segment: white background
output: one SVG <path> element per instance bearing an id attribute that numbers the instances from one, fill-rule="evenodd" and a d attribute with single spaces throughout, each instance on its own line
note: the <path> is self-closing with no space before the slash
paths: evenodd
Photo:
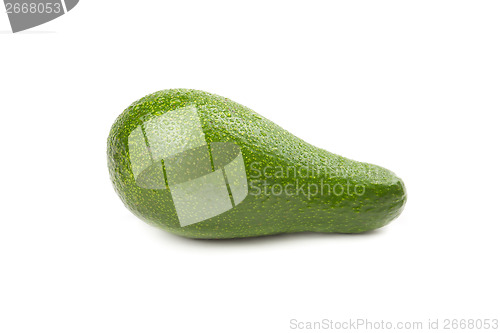
<path id="1" fill-rule="evenodd" d="M 499 318 L 499 197 L 500 23 L 500 2 L 496 1 L 224 1 L 83 1 L 67 15 L 21 34 L 11 34 L 6 14 L 0 13 L 1 210 L 0 239 L 0 332 L 292 332 L 289 320 L 309 321 L 365 318 L 374 321 L 420 321 L 471 318 Z M 384 229 L 365 235 L 287 235 L 244 240 L 206 241 L 183 239 L 147 225 L 129 213 L 112 189 L 106 165 L 106 138 L 113 121 L 130 103 L 149 93 L 168 88 L 194 88 L 222 95 L 249 107 L 312 144 L 349 158 L 379 164 L 396 172 L 406 182 L 409 198 L 403 215 Z"/>

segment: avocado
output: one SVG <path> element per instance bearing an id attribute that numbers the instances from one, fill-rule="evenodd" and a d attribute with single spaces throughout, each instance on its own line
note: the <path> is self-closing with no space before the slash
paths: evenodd
<path id="1" fill-rule="evenodd" d="M 309 232 L 334 233 L 360 233 L 383 227 L 400 215 L 406 202 L 406 190 L 402 180 L 389 170 L 372 164 L 353 161 L 309 144 L 248 108 L 223 97 L 197 90 L 173 89 L 153 93 L 133 103 L 117 118 L 110 131 L 107 148 L 108 166 L 114 188 L 127 208 L 142 220 L 176 234 L 191 238 L 214 239 L 250 237 L 286 233 Z"/>

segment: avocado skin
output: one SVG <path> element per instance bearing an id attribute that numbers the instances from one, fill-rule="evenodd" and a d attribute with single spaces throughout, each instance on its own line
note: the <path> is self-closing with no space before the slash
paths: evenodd
<path id="1" fill-rule="evenodd" d="M 407 196 L 403 181 L 392 172 L 376 165 L 354 161 L 313 146 L 300 139 L 246 107 L 220 96 L 196 90 L 173 89 L 153 93 L 133 103 L 118 117 L 111 129 L 108 139 L 107 153 L 110 176 L 115 190 L 127 208 L 144 221 L 178 235 L 191 238 L 214 239 L 251 237 L 285 233 L 308 232 L 333 233 L 360 233 L 383 227 L 400 215 L 405 205 Z M 196 106 L 200 120 L 207 142 L 233 142 L 241 148 L 248 180 L 260 185 L 261 193 L 251 188 L 245 199 L 237 206 L 221 214 L 200 222 L 183 227 L 179 223 L 170 190 L 143 189 L 137 185 L 132 171 L 128 148 L 128 138 L 131 132 L 149 119 L 186 106 Z M 334 195 L 333 193 L 320 195 L 265 195 L 263 182 L 268 182 L 267 189 L 276 183 L 283 188 L 289 183 L 297 187 L 309 184 L 318 184 L 321 180 L 325 184 L 341 186 L 345 189 L 356 184 L 364 189 L 363 195 L 352 194 Z M 261 168 L 268 166 L 268 170 L 289 170 L 302 167 L 308 170 L 321 170 L 315 174 L 304 177 L 276 177 L 255 171 L 257 165 Z"/>

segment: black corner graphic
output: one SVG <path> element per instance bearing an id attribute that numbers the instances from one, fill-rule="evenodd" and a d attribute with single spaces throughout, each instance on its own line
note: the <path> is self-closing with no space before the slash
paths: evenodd
<path id="1" fill-rule="evenodd" d="M 78 4 L 79 0 L 4 0 L 6 10 L 11 26 L 12 30 L 14 33 L 29 29 L 43 24 L 63 15 L 72 9 Z"/>

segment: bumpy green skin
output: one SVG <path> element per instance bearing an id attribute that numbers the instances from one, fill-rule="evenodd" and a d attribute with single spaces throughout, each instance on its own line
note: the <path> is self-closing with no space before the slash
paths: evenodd
<path id="1" fill-rule="evenodd" d="M 308 232 L 339 233 L 359 233 L 383 227 L 401 214 L 406 201 L 406 191 L 402 180 L 389 170 L 375 165 L 353 161 L 310 145 L 250 109 L 223 97 L 196 90 L 176 89 L 156 92 L 135 102 L 120 115 L 112 127 L 108 140 L 108 167 L 114 187 L 124 204 L 137 216 L 147 222 L 176 234 L 192 238 L 216 239 L 249 237 L 285 233 Z M 148 119 L 185 106 L 196 106 L 207 142 L 233 142 L 241 148 L 248 180 L 257 185 L 249 189 L 249 195 L 236 207 L 210 219 L 184 227 L 180 226 L 170 191 L 145 189 L 137 186 L 132 173 L 127 141 L 130 133 Z M 293 184 L 293 189 L 321 183 L 337 187 L 337 194 L 312 195 L 314 188 L 305 195 L 300 191 L 291 196 L 284 193 L 273 195 L 272 186 L 284 188 L 288 184 Z M 274 171 L 301 167 L 306 170 L 321 170 L 312 174 L 303 172 L 307 177 L 297 177 L 290 173 L 288 177 L 282 175 L 274 176 Z M 270 175 L 261 169 L 269 165 Z M 356 194 L 353 194 L 354 185 L 358 185 Z M 345 190 L 342 195 L 338 195 L 341 187 Z"/>

